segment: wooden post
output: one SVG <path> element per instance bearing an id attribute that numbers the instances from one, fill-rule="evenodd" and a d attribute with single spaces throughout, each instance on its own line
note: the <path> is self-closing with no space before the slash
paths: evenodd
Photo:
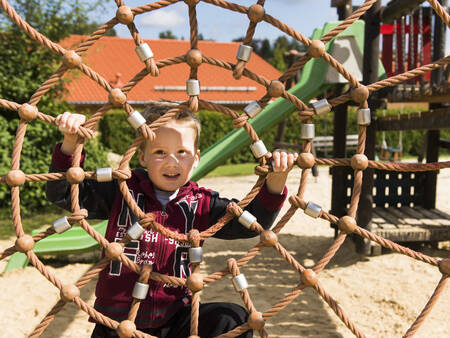
<path id="1" fill-rule="evenodd" d="M 346 144 L 348 107 L 348 103 L 344 103 L 334 108 L 333 125 L 334 125 L 333 132 L 333 158 L 342 158 L 346 157 Z M 339 218 L 346 214 L 346 203 L 345 201 L 346 191 L 344 183 L 345 179 L 345 167 L 331 167 L 332 179 L 332 190 L 331 213 Z M 344 20 L 351 15 L 352 9 L 352 0 L 345 0 L 337 9 L 339 20 Z M 340 93 L 344 87 L 341 85 L 336 85 L 336 92 Z"/>
<path id="2" fill-rule="evenodd" d="M 446 26 L 445 25 L 436 13 L 434 13 L 435 17 L 434 37 L 433 46 L 433 61 L 443 58 L 445 55 Z M 430 209 L 435 208 L 436 200 L 437 171 L 426 172 L 424 199 L 424 208 Z M 427 135 L 427 140 L 426 159 L 427 163 L 432 162 L 437 162 L 439 159 L 439 152 L 440 130 L 428 130 Z M 441 86 L 446 80 L 444 77 L 444 72 L 442 68 L 438 68 L 432 72 L 431 79 L 431 86 Z M 436 109 L 444 106 L 440 103 L 430 103 L 430 109 Z M 447 0 L 440 0 L 441 5 L 445 8 L 447 7 Z"/>
<path id="3" fill-rule="evenodd" d="M 376 82 L 378 79 L 379 41 L 381 0 L 378 0 L 364 16 L 365 24 L 365 34 L 363 64 L 363 82 L 365 85 Z M 373 199 L 372 195 L 373 181 L 373 169 L 368 168 L 364 172 L 363 176 L 362 189 L 357 216 L 358 225 L 364 228 L 370 228 L 372 217 L 372 207 Z M 366 148 L 365 153 L 369 159 L 374 159 L 375 151 L 375 126 L 374 122 L 375 112 L 380 105 L 379 100 L 374 99 L 373 93 L 368 103 L 372 114 L 372 122 L 367 128 Z M 356 236 L 356 248 L 358 253 L 366 254 L 370 254 L 370 243 L 366 242 L 358 236 Z"/>

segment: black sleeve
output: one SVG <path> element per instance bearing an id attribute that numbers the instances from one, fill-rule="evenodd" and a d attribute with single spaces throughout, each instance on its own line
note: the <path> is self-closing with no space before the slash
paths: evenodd
<path id="1" fill-rule="evenodd" d="M 237 217 L 235 217 L 212 237 L 216 237 L 214 238 L 229 239 L 250 238 L 258 235 L 258 232 L 253 231 L 246 228 L 239 222 Z M 246 210 L 256 217 L 259 224 L 265 229 L 269 229 L 275 220 L 280 210 L 274 211 L 269 211 L 262 206 L 256 196 L 244 210 Z M 213 191 L 212 194 L 210 204 L 210 220 L 212 226 L 226 213 L 226 206 L 232 201 L 237 203 L 239 201 L 235 199 L 231 200 L 219 197 L 217 192 Z"/>
<path id="2" fill-rule="evenodd" d="M 86 179 L 79 184 L 79 198 L 80 208 L 88 209 L 88 219 L 108 219 L 111 210 L 116 197 L 119 192 L 119 188 L 116 180 L 108 182 L 97 182 L 96 180 Z M 69 211 L 71 211 L 71 185 L 65 180 L 61 180 L 57 181 L 48 181 L 46 184 L 46 195 L 48 200 L 60 207 Z M 61 172 L 51 164 L 49 172 Z"/>

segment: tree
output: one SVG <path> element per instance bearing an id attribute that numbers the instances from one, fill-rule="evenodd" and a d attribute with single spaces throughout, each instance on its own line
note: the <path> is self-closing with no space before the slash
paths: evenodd
<path id="1" fill-rule="evenodd" d="M 33 40 L 11 21 L 3 10 L 0 17 L 0 98 L 21 103 L 27 102 L 31 96 L 45 80 L 49 78 L 61 63 L 61 57 Z M 99 0 L 94 1 L 78 0 L 69 3 L 63 0 L 16 0 L 9 2 L 19 15 L 38 31 L 51 40 L 57 42 L 73 33 L 86 34 L 91 27 L 88 18 L 89 10 L 97 9 L 106 2 Z M 47 105 L 61 96 L 62 82 L 56 86 L 40 101 L 39 108 L 46 112 Z M 4 116 L 15 118 L 17 114 L 0 108 L 0 112 Z"/>
<path id="2" fill-rule="evenodd" d="M 0 18 L 0 98 L 19 103 L 28 102 L 33 93 L 50 77 L 61 64 L 61 56 L 51 51 L 33 40 L 9 19 L 5 12 L 1 11 Z M 88 14 L 91 9 L 100 7 L 104 2 L 98 1 L 77 0 L 69 2 L 61 0 L 17 0 L 9 2 L 21 17 L 41 33 L 56 43 L 74 32 L 84 32 L 89 25 Z M 27 128 L 26 138 L 23 147 L 20 167 L 26 173 L 39 173 L 46 172 L 50 163 L 52 146 L 61 139 L 61 134 L 54 126 L 38 121 L 32 121 Z M 19 120 L 16 112 L 0 107 L 0 176 L 5 175 L 10 168 L 10 159 L 14 136 Z M 61 81 L 42 98 L 38 105 L 39 111 L 52 115 L 71 109 L 60 99 L 63 89 Z M 26 211 L 28 207 L 37 208 L 48 205 L 43 188 L 44 184 L 40 183 L 35 185 L 27 184 L 21 189 L 22 211 Z M 0 206 L 9 206 L 9 187 L 3 183 L 0 187 Z M 100 153 L 94 160 L 103 161 L 106 157 L 106 153 Z"/>
<path id="3" fill-rule="evenodd" d="M 159 38 L 162 39 L 178 39 L 172 32 L 171 30 L 167 30 L 159 33 Z"/>

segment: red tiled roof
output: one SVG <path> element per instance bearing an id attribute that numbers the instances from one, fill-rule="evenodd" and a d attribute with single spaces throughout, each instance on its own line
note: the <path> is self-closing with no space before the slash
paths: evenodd
<path id="1" fill-rule="evenodd" d="M 125 84 L 145 67 L 135 53 L 135 45 L 132 39 L 113 37 L 103 37 L 92 46 L 87 53 L 83 55 L 83 61 L 108 81 L 114 81 L 117 73 L 121 73 L 121 82 Z M 238 101 L 243 103 L 260 98 L 265 94 L 265 87 L 243 76 L 240 81 L 234 79 L 231 72 L 222 68 L 205 64 L 201 64 L 198 71 L 198 78 L 202 87 L 228 87 L 229 91 L 209 90 L 202 90 L 200 98 L 204 100 L 234 102 Z M 170 91 L 155 90 L 155 87 L 174 86 L 185 86 L 186 81 L 189 77 L 189 66 L 183 63 L 176 65 L 162 68 L 158 77 L 147 76 L 132 89 L 128 96 L 129 101 L 143 101 L 165 99 L 177 101 L 185 101 L 188 97 L 184 90 Z M 69 82 L 65 85 L 68 91 L 64 98 L 69 102 L 76 103 L 85 103 L 103 101 L 107 101 L 107 92 L 95 82 L 79 71 L 65 75 Z M 190 48 L 189 41 L 162 39 L 160 40 L 146 40 L 155 55 L 155 60 L 184 55 Z M 234 63 L 236 62 L 235 54 L 240 43 L 203 41 L 199 41 L 198 48 L 202 51 L 203 55 Z M 254 52 L 246 68 L 270 80 L 276 79 L 282 74 Z M 86 37 L 78 35 L 72 35 L 61 42 L 67 48 L 74 48 Z M 252 87 L 256 90 L 242 91 L 236 91 L 229 87 Z"/>

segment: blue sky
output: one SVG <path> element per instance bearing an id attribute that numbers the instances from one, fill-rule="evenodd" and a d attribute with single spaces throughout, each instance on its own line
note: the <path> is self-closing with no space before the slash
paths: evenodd
<path id="1" fill-rule="evenodd" d="M 311 36 L 315 27 L 321 27 L 325 22 L 338 20 L 336 10 L 330 6 L 330 0 L 267 0 L 265 6 L 266 12 L 307 36 Z M 206 3 L 200 2 L 197 6 L 197 14 L 199 25 L 199 30 L 206 39 L 212 39 L 218 41 L 228 41 L 245 35 L 249 20 L 246 15 L 223 9 Z M 181 0 L 180 2 L 162 9 L 139 15 L 135 20 L 136 25 L 142 37 L 152 39 L 157 39 L 160 31 L 170 30 L 178 37 L 189 38 L 188 6 Z M 284 34 L 267 23 L 263 22 L 258 24 L 254 38 L 268 38 L 273 41 L 277 37 Z M 111 0 L 107 8 L 93 19 L 101 22 L 105 22 L 114 16 L 116 8 L 115 3 Z M 115 28 L 120 37 L 130 37 L 128 29 L 123 25 L 118 24 Z M 154 1 L 124 0 L 125 4 L 131 7 L 137 7 Z M 256 3 L 256 0 L 236 0 L 235 3 L 247 6 Z M 450 35 L 447 28 L 447 51 L 450 51 Z M 364 0 L 354 0 L 353 5 L 361 5 Z M 389 0 L 382 0 L 384 6 Z"/>

